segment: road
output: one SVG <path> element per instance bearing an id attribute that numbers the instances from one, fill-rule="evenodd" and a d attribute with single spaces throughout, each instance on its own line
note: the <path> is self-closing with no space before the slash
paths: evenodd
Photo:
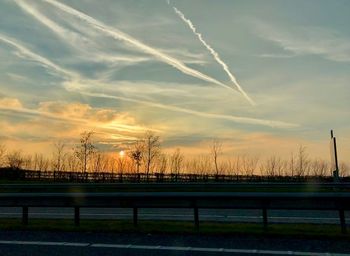
<path id="1" fill-rule="evenodd" d="M 337 211 L 319 211 L 303 210 L 305 211 L 290 210 L 286 211 L 282 210 L 268 210 L 269 223 L 306 223 L 339 224 L 339 216 Z M 262 222 L 261 210 L 230 210 L 220 209 L 216 210 L 208 209 L 199 209 L 200 221 L 240 222 Z M 139 220 L 193 220 L 193 209 L 139 209 Z M 132 219 L 132 209 L 114 208 L 81 208 L 81 219 Z M 74 213 L 72 208 L 33 208 L 35 207 L 29 209 L 29 218 L 56 218 L 69 219 L 73 218 Z M 21 218 L 22 210 L 21 208 L 0 207 L 0 218 Z M 350 220 L 350 212 L 345 212 L 348 224 Z"/>
<path id="2" fill-rule="evenodd" d="M 326 240 L 289 238 L 244 236 L 224 236 L 202 235 L 177 235 L 133 234 L 89 233 L 54 232 L 32 231 L 0 231 L 0 251 L 2 256 L 7 255 L 15 256 L 20 255 L 105 255 L 197 255 L 312 255 L 316 256 L 331 255 L 350 255 L 350 243 L 345 240 Z"/>

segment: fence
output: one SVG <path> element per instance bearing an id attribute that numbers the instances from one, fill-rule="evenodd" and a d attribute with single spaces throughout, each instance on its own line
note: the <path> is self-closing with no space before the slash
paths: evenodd
<path id="1" fill-rule="evenodd" d="M 248 175 L 223 175 L 203 174 L 183 173 L 179 174 L 163 173 L 122 173 L 98 172 L 85 172 L 87 173 L 80 172 L 64 171 L 60 172 L 54 171 L 42 171 L 20 170 L 4 168 L 0 169 L 0 179 L 19 180 L 46 181 L 73 182 L 99 182 L 103 183 L 114 182 L 121 183 L 125 182 L 128 183 L 133 182 L 138 183 L 153 182 L 208 182 L 212 181 L 219 182 L 250 181 L 307 181 L 311 180 L 316 181 L 333 181 L 332 176 L 270 176 Z M 343 177 L 341 181 L 350 181 L 350 177 Z"/>

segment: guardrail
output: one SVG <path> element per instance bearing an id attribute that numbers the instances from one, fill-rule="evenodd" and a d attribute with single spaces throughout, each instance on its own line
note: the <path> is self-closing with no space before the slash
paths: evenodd
<path id="1" fill-rule="evenodd" d="M 22 207 L 22 221 L 24 225 L 28 224 L 29 217 L 28 212 L 29 207 L 74 207 L 74 223 L 78 226 L 80 222 L 80 208 L 84 207 L 95 208 L 129 208 L 133 209 L 133 220 L 135 227 L 138 222 L 138 208 L 192 208 L 194 211 L 194 225 L 197 230 L 199 227 L 199 209 L 261 209 L 263 217 L 263 226 L 265 230 L 268 225 L 268 218 L 267 211 L 271 209 L 296 210 L 334 210 L 339 212 L 339 216 L 342 233 L 346 233 L 345 211 L 350 210 L 350 193 L 342 193 L 338 192 L 326 193 L 248 193 L 226 192 L 131 192 L 127 193 L 0 193 L 0 207 Z"/>

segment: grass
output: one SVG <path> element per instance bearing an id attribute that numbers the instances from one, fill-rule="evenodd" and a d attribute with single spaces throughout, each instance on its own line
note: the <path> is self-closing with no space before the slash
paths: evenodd
<path id="1" fill-rule="evenodd" d="M 184 221 L 140 221 L 138 226 L 134 227 L 132 221 L 120 220 L 81 220 L 80 227 L 74 226 L 73 220 L 44 220 L 32 219 L 27 226 L 22 226 L 20 219 L 0 219 L 0 230 L 13 230 L 52 231 L 77 232 L 98 232 L 127 233 L 180 234 L 196 234 L 219 235 L 247 235 L 266 236 L 315 238 L 340 239 L 350 240 L 350 234 L 341 234 L 339 225 L 334 225 L 326 224 L 322 225 L 318 224 L 270 224 L 266 230 L 263 229 L 261 224 L 249 223 L 229 223 L 207 222 L 200 223 L 199 231 L 195 230 L 193 222 Z"/>

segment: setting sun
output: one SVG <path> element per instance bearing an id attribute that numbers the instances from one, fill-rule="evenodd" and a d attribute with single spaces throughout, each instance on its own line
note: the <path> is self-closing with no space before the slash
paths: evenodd
<path id="1" fill-rule="evenodd" d="M 124 157 L 125 155 L 125 151 L 121 150 L 119 153 L 120 158 L 121 157 Z"/>

